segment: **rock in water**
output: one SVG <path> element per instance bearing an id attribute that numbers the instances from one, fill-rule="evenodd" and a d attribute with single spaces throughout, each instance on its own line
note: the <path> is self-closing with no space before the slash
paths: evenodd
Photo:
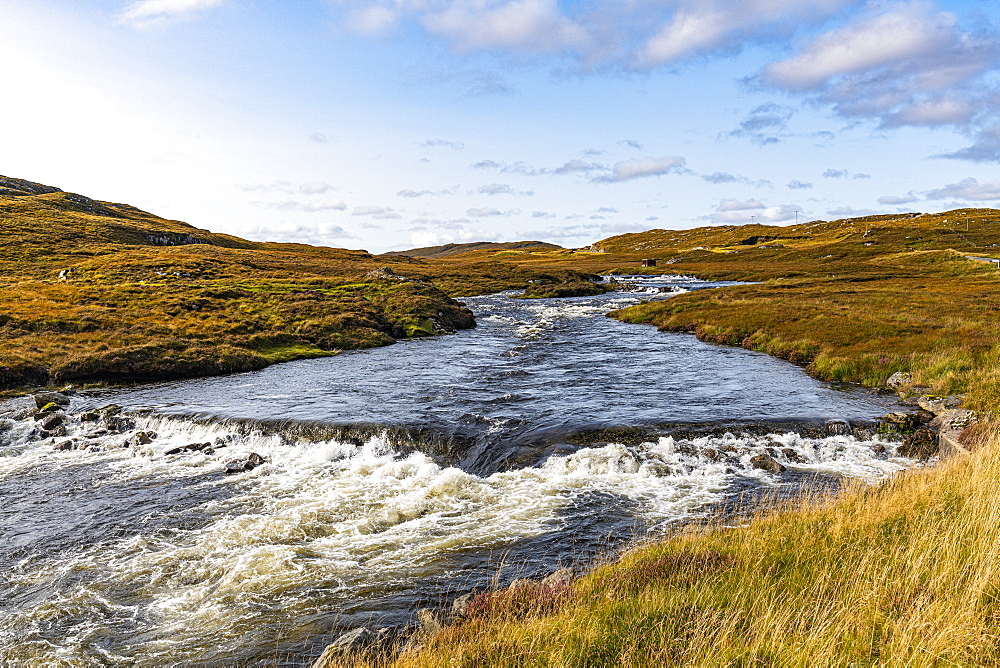
<path id="1" fill-rule="evenodd" d="M 68 406 L 71 401 L 68 397 L 58 392 L 41 392 L 33 396 L 37 408 L 41 409 L 50 403 L 54 403 L 60 406 Z"/>
<path id="2" fill-rule="evenodd" d="M 225 463 L 225 473 L 230 474 L 238 473 L 252 470 L 266 461 L 263 457 L 256 453 L 251 452 L 246 458 L 240 459 L 234 459 Z"/>
<path id="3" fill-rule="evenodd" d="M 755 469 L 763 470 L 775 473 L 779 473 L 787 470 L 784 466 L 768 455 L 762 454 L 751 458 L 750 463 Z"/>

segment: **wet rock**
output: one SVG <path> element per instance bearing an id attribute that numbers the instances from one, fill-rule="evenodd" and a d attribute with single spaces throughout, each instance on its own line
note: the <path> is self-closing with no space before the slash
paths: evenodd
<path id="1" fill-rule="evenodd" d="M 157 436 L 156 432 L 146 431 L 138 431 L 125 441 L 125 447 L 137 447 L 151 443 Z"/>
<path id="2" fill-rule="evenodd" d="M 67 430 L 65 426 L 60 424 L 61 425 L 56 426 L 50 430 L 48 430 L 48 437 L 63 437 L 67 436 Z"/>
<path id="3" fill-rule="evenodd" d="M 60 406 L 68 406 L 71 402 L 70 398 L 59 392 L 41 392 L 34 395 L 35 406 L 40 409 L 50 403 L 54 403 Z"/>
<path id="4" fill-rule="evenodd" d="M 874 438 L 874 433 L 871 429 L 865 428 L 856 428 L 854 431 L 854 435 L 856 439 L 863 441 L 868 441 Z"/>
<path id="5" fill-rule="evenodd" d="M 872 451 L 877 454 L 884 454 L 886 451 L 886 447 L 881 443 L 876 443 L 871 446 Z"/>
<path id="6" fill-rule="evenodd" d="M 105 420 L 105 423 L 109 432 L 118 433 L 129 431 L 135 428 L 136 424 L 134 419 L 120 416 L 113 416 Z"/>
<path id="7" fill-rule="evenodd" d="M 43 419 L 39 420 L 38 424 L 41 429 L 48 431 L 53 431 L 58 426 L 63 425 L 65 418 L 63 414 L 59 413 L 52 413 L 50 414 L 44 415 Z"/>
<path id="8" fill-rule="evenodd" d="M 646 472 L 656 477 L 667 477 L 673 474 L 673 469 L 668 465 L 660 461 L 652 460 L 642 464 L 641 468 Z"/>
<path id="9" fill-rule="evenodd" d="M 936 435 L 928 429 L 918 429 L 904 441 L 902 445 L 897 449 L 897 453 L 901 456 L 916 459 L 925 460 L 936 454 L 938 450 L 938 445 Z"/>
<path id="10" fill-rule="evenodd" d="M 882 423 L 894 427 L 899 431 L 908 432 L 916 429 L 919 422 L 917 415 L 913 413 L 899 411 L 886 414 L 882 419 Z"/>
<path id="11" fill-rule="evenodd" d="M 50 402 L 39 409 L 39 413 L 48 413 L 55 412 L 63 410 L 62 406 L 54 402 Z"/>
<path id="12" fill-rule="evenodd" d="M 75 450 L 76 448 L 75 442 L 71 440 L 67 440 L 54 445 L 54 449 L 58 451 L 64 451 Z"/>
<path id="13" fill-rule="evenodd" d="M 84 412 L 79 415 L 79 419 L 83 422 L 95 422 L 100 420 L 100 415 L 95 412 Z"/>
<path id="14" fill-rule="evenodd" d="M 787 460 L 794 463 L 805 463 L 806 460 L 801 457 L 795 449 L 788 447 L 784 447 L 786 448 L 782 448 L 782 453 Z"/>
<path id="15" fill-rule="evenodd" d="M 912 374 L 907 372 L 896 372 L 887 379 L 885 383 L 886 387 L 896 390 L 900 388 L 911 384 L 913 380 Z"/>
<path id="16" fill-rule="evenodd" d="M 713 448 L 707 448 L 702 451 L 703 456 L 710 461 L 714 462 L 718 462 L 722 456 L 719 451 Z"/>
<path id="17" fill-rule="evenodd" d="M 263 457 L 256 453 L 250 453 L 247 457 L 240 459 L 233 459 L 225 463 L 225 474 L 232 474 L 250 471 L 262 464 L 266 461 Z"/>
<path id="18" fill-rule="evenodd" d="M 826 433 L 831 436 L 842 435 L 852 435 L 853 430 L 850 424 L 847 420 L 839 419 L 831 419 L 826 422 Z"/>
<path id="19" fill-rule="evenodd" d="M 766 454 L 761 454 L 751 458 L 750 463 L 753 468 L 774 473 L 779 473 L 785 471 L 785 467 L 770 456 Z"/>
<path id="20" fill-rule="evenodd" d="M 194 443 L 169 449 L 164 452 L 165 455 L 172 455 L 187 452 L 205 452 L 209 455 L 212 450 L 212 444 L 208 442 L 202 443 Z"/>
<path id="21" fill-rule="evenodd" d="M 3 432 L 12 430 L 16 424 L 14 420 L 8 419 L 0 419 L 0 432 Z"/>
<path id="22" fill-rule="evenodd" d="M 114 404 L 110 404 L 98 409 L 97 412 L 103 420 L 107 420 L 119 414 L 124 410 L 121 406 Z"/>

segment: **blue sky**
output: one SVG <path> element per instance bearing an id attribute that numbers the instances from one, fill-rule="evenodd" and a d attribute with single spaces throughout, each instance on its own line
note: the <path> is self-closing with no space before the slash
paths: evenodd
<path id="1" fill-rule="evenodd" d="M 965 206 L 1000 206 L 1000 2 L 805 0 L 299 0 L 0 0 L 0 56 L 4 65 L 0 173 L 46 183 L 97 198 L 127 203 L 201 227 L 260 240 L 292 241 L 381 251 L 451 242 L 539 239 L 575 248 L 623 231 L 758 222 L 777 224 L 899 211 L 938 211 Z"/>

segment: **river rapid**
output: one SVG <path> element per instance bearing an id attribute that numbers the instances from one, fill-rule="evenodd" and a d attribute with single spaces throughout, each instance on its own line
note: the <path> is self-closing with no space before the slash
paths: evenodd
<path id="1" fill-rule="evenodd" d="M 844 475 L 876 482 L 912 464 L 871 430 L 871 421 L 894 408 L 890 399 L 815 381 L 791 364 L 755 352 L 706 344 L 689 335 L 664 333 L 604 317 L 610 309 L 721 284 L 668 276 L 631 279 L 632 291 L 573 299 L 517 300 L 510 293 L 466 299 L 479 325 L 454 335 L 278 365 L 253 373 L 78 393 L 66 412 L 75 416 L 114 403 L 126 411 L 108 420 L 68 419 L 66 436 L 42 438 L 26 397 L 0 405 L 0 666 L 307 665 L 333 637 L 356 626 L 404 628 L 419 607 L 442 605 L 468 591 L 582 562 L 683 522 L 718 512 L 736 500 L 785 494 L 807 485 L 831 485 Z M 227 475 L 226 462 L 258 454 L 265 462 L 250 471 Z M 781 474 L 759 470 L 750 461 L 764 453 L 787 467 Z M 166 454 L 194 442 L 211 447 Z"/>

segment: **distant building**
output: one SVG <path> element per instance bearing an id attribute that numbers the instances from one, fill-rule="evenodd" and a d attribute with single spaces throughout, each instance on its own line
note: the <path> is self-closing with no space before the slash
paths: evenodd
<path id="1" fill-rule="evenodd" d="M 655 259 L 643 259 L 642 262 L 642 267 L 653 267 L 657 266 L 657 260 Z"/>

